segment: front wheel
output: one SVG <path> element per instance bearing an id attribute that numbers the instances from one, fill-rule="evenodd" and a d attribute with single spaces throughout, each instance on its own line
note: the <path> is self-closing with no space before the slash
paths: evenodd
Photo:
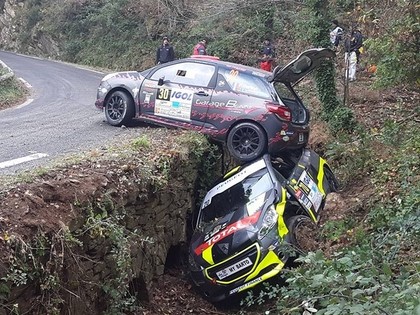
<path id="1" fill-rule="evenodd" d="M 114 126 L 121 126 L 128 123 L 134 116 L 135 111 L 133 99 L 125 92 L 121 91 L 114 91 L 111 95 L 107 100 L 104 107 L 105 109 L 105 115 L 108 123 Z"/>
<path id="2" fill-rule="evenodd" d="M 338 180 L 328 166 L 324 168 L 324 173 L 327 180 L 329 189 L 328 193 L 334 192 L 338 192 L 340 190 L 340 186 Z"/>
<path id="3" fill-rule="evenodd" d="M 230 153 L 235 159 L 244 162 L 248 162 L 253 160 L 259 157 L 266 151 L 267 145 L 267 137 L 264 130 L 258 125 L 254 123 L 250 122 L 243 122 L 233 127 L 229 133 L 227 139 L 227 146 Z"/>
<path id="4" fill-rule="evenodd" d="M 303 215 L 297 215 L 289 218 L 286 222 L 286 224 L 289 230 L 288 242 L 292 245 L 297 252 L 301 254 L 305 254 L 311 251 L 315 251 L 319 248 L 320 242 L 320 232 L 317 224 L 313 221 L 307 216 Z"/>

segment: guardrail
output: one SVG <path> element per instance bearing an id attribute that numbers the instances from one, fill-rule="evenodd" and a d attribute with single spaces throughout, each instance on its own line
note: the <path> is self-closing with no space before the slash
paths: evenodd
<path id="1" fill-rule="evenodd" d="M 1 82 L 10 78 L 14 76 L 14 74 L 13 70 L 9 67 L 2 61 L 0 59 L 0 65 L 3 66 L 1 67 L 7 71 L 7 73 L 0 76 L 0 82 Z"/>

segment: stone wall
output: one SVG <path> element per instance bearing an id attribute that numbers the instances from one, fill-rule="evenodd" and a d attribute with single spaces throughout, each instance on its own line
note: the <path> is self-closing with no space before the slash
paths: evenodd
<path id="1" fill-rule="evenodd" d="M 57 169 L 41 176 L 30 183 L 22 183 L 2 194 L 0 200 L 0 314 L 20 313 L 43 314 L 94 314 L 113 313 L 148 300 L 152 283 L 164 273 L 169 251 L 176 246 L 180 248 L 186 243 L 190 215 L 196 204 L 198 184 L 206 172 L 215 174 L 217 170 L 208 167 L 210 158 L 214 152 L 200 153 L 184 144 L 181 151 L 166 147 L 146 153 L 137 154 L 142 158 L 122 157 L 109 160 L 83 162 L 73 166 Z M 174 138 L 166 138 L 166 146 L 176 146 L 179 138 L 176 133 Z M 210 148 L 208 144 L 199 148 L 204 151 Z"/>

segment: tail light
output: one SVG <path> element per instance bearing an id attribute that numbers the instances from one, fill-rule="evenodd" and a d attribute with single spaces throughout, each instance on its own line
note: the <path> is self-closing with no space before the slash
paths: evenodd
<path id="1" fill-rule="evenodd" d="M 273 113 L 276 114 L 279 119 L 286 121 L 291 121 L 292 117 L 291 112 L 287 107 L 283 105 L 271 104 L 266 104 L 266 107 L 268 111 Z"/>

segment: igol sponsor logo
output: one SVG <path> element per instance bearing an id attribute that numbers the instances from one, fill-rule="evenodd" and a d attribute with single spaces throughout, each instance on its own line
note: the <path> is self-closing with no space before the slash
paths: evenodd
<path id="1" fill-rule="evenodd" d="M 179 91 L 172 91 L 171 98 L 186 100 L 192 100 L 192 93 L 183 92 Z"/>

